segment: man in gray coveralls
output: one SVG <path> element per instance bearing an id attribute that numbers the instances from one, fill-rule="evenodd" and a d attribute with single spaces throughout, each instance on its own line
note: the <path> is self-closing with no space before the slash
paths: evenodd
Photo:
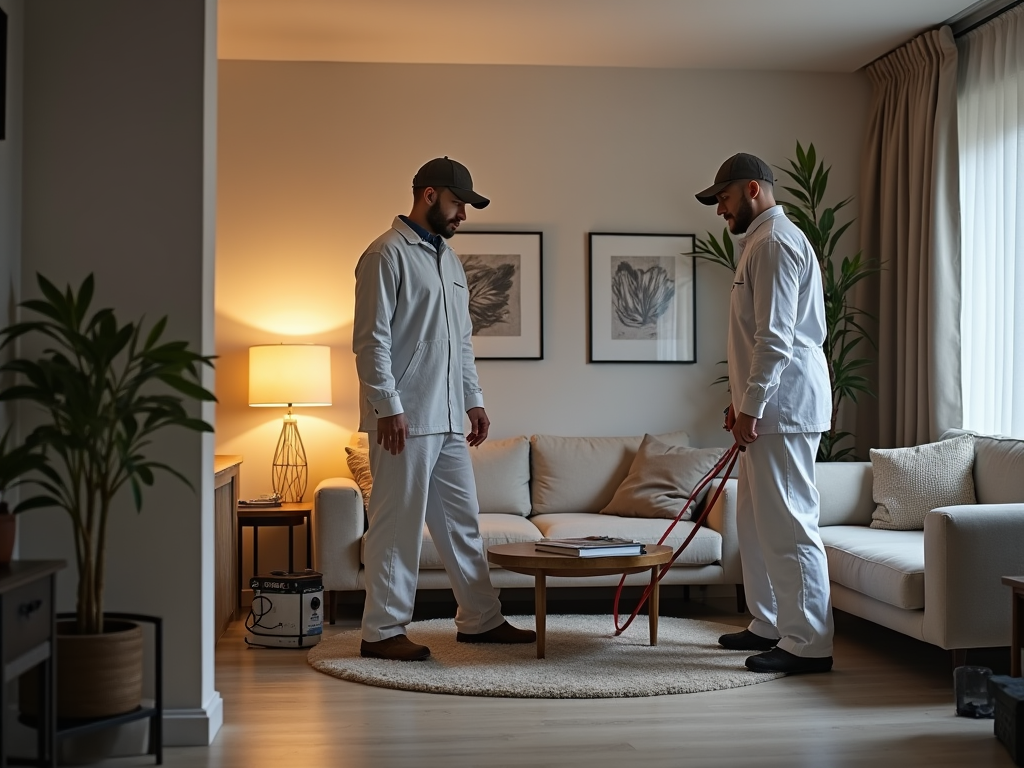
<path id="1" fill-rule="evenodd" d="M 482 444 L 490 429 L 474 361 L 467 281 L 461 262 L 446 242 L 466 218 L 466 204 L 482 209 L 490 200 L 474 192 L 471 176 L 463 165 L 446 157 L 426 162 L 413 179 L 414 204 L 409 216 L 396 216 L 391 228 L 368 247 L 357 263 L 353 343 L 360 386 L 360 429 L 369 433 L 372 486 L 368 508 L 369 525 L 364 548 L 366 600 L 362 624 L 362 656 L 408 661 L 428 658 L 429 649 L 406 638 L 406 628 L 412 619 L 424 522 L 442 560 L 458 604 L 456 617 L 457 641 L 473 643 L 528 643 L 536 641 L 536 632 L 514 628 L 503 618 L 496 590 L 492 587 L 478 523 L 478 502 L 468 447 Z M 463 436 L 464 414 L 470 419 L 470 434 Z"/>

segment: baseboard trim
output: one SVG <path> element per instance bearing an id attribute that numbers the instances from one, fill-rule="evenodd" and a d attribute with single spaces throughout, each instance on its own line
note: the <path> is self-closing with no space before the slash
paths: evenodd
<path id="1" fill-rule="evenodd" d="M 207 746 L 212 743 L 223 723 L 223 701 L 219 692 L 215 691 L 209 701 L 201 708 L 164 709 L 163 718 L 163 742 L 165 747 L 194 746 Z"/>

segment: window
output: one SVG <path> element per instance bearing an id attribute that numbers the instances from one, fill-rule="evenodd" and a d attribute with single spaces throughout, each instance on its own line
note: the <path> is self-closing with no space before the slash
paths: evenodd
<path id="1" fill-rule="evenodd" d="M 958 107 L 960 158 L 962 255 L 962 301 L 961 332 L 964 428 L 984 433 L 1024 437 L 1024 6 L 1019 6 L 959 39 Z"/>

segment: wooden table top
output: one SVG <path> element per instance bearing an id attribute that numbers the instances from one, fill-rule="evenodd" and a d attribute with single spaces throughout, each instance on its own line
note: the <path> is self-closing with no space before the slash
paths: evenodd
<path id="1" fill-rule="evenodd" d="M 1024 576 L 1004 576 L 1001 580 L 1002 584 L 1015 588 L 1024 589 Z"/>
<path id="2" fill-rule="evenodd" d="M 646 545 L 646 553 L 639 555 L 620 555 L 597 557 L 581 557 L 565 555 L 537 550 L 533 541 L 520 543 L 495 545 L 488 548 L 487 555 L 490 562 L 512 571 L 527 574 L 546 573 L 551 575 L 578 576 L 591 576 L 640 572 L 669 562 L 674 552 L 673 548 L 665 545 Z"/>
<path id="3" fill-rule="evenodd" d="M 303 523 L 304 519 L 311 514 L 313 507 L 313 502 L 283 502 L 279 506 L 268 507 L 237 505 L 237 516 L 240 524 L 251 525 L 255 522 L 268 526 L 298 525 Z"/>

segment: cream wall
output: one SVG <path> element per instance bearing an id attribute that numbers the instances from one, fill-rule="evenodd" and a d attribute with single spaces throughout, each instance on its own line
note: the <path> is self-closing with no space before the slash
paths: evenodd
<path id="1" fill-rule="evenodd" d="M 483 211 L 470 210 L 464 228 L 543 231 L 545 360 L 478 362 L 494 437 L 544 432 L 566 435 L 615 435 L 687 429 L 696 445 L 725 444 L 720 412 L 728 400 L 723 386 L 710 383 L 724 372 L 726 312 L 730 278 L 722 268 L 701 262 L 697 268 L 697 364 L 587 364 L 587 232 L 721 233 L 722 223 L 692 195 L 711 182 L 721 161 L 736 151 L 750 151 L 777 165 L 794 154 L 795 141 L 812 142 L 832 166 L 833 200 L 856 191 L 869 85 L 862 75 L 542 67 L 409 65 L 222 61 L 220 68 L 218 235 L 217 250 L 218 453 L 243 454 L 242 494 L 266 493 L 281 412 L 247 407 L 247 346 L 289 340 L 329 344 L 333 350 L 334 406 L 297 411 L 310 463 L 310 492 L 321 479 L 344 472 L 343 446 L 357 425 L 356 381 L 351 345 L 353 270 L 362 249 L 411 206 L 410 177 L 424 160 L 446 154 L 465 163 L 492 204 Z M 847 237 L 852 252 L 855 227 Z"/>

